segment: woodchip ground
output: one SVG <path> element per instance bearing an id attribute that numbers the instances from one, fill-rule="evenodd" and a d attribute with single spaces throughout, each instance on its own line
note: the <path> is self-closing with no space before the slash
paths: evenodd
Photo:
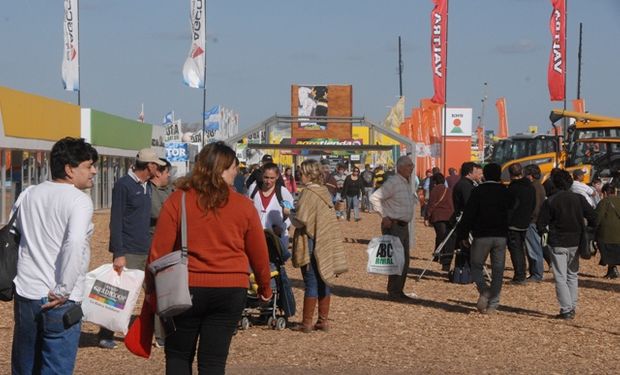
<path id="1" fill-rule="evenodd" d="M 552 273 L 546 271 L 543 283 L 520 286 L 504 283 L 499 312 L 493 315 L 482 315 L 476 311 L 477 293 L 473 285 L 459 285 L 448 283 L 438 264 L 433 262 L 421 282 L 416 278 L 428 263 L 434 242 L 434 231 L 417 222 L 416 245 L 413 251 L 406 291 L 418 293 L 418 300 L 403 303 L 388 300 L 385 293 L 386 277 L 366 273 L 366 249 L 368 241 L 379 234 L 379 216 L 364 214 L 358 223 L 342 221 L 339 225 L 345 242 L 350 271 L 337 279 L 330 316 L 332 329 L 329 333 L 316 332 L 304 334 L 288 330 L 276 331 L 263 326 L 255 326 L 234 336 L 228 363 L 228 374 L 464 374 L 475 373 L 486 374 L 529 373 L 556 374 L 581 373 L 620 374 L 620 281 L 601 278 L 606 270 L 598 264 L 598 258 L 582 262 L 579 283 L 579 302 L 576 320 L 562 321 L 553 318 L 558 312 Z M 161 349 L 154 348 L 150 360 L 135 357 L 125 349 L 121 336 L 117 335 L 119 347 L 113 351 L 97 348 L 96 327 L 86 322 L 83 327 L 75 374 L 158 374 L 164 372 L 164 355 Z M 0 303 L 0 374 L 9 374 L 13 323 L 12 303 Z M 109 212 L 102 211 L 95 214 L 96 232 L 92 241 L 91 269 L 111 260 L 107 249 Z M 299 270 L 289 267 L 288 272 L 292 282 L 299 309 L 302 303 L 303 287 Z M 506 283 L 512 276 L 511 262 L 507 256 Z M 300 314 L 299 310 L 293 320 L 298 321 Z"/>

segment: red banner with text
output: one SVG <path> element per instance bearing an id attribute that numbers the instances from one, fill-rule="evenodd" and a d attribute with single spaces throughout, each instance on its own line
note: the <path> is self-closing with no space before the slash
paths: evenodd
<path id="1" fill-rule="evenodd" d="M 435 5 L 431 13 L 431 51 L 434 91 L 433 102 L 439 104 L 445 104 L 446 100 L 446 78 L 447 71 L 446 67 L 447 63 L 447 22 L 448 0 L 432 0 Z"/>
<path id="2" fill-rule="evenodd" d="M 552 46 L 550 54 L 548 69 L 548 85 L 551 101 L 561 101 L 565 100 L 566 70 L 566 0 L 551 0 L 553 10 L 550 19 L 550 30 L 552 37 Z"/>

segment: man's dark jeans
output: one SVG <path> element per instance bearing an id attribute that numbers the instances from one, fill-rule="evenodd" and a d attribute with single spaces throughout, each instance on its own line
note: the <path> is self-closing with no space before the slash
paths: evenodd
<path id="1" fill-rule="evenodd" d="M 526 269 L 525 256 L 526 252 L 525 247 L 525 239 L 527 231 L 509 230 L 508 235 L 508 246 L 514 271 L 513 281 L 522 281 L 526 280 Z"/>
<path id="2" fill-rule="evenodd" d="M 247 288 L 240 288 L 190 287 L 193 306 L 185 312 L 173 318 L 176 330 L 165 339 L 166 374 L 175 375 L 192 374 L 192 364 L 198 345 L 198 374 L 224 374 L 227 358 L 232 337 L 246 303 Z"/>

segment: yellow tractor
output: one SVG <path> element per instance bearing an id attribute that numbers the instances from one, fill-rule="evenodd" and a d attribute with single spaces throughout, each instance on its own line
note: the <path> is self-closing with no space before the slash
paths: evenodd
<path id="1" fill-rule="evenodd" d="M 502 177 L 504 181 L 509 178 L 507 169 L 511 164 L 520 163 L 524 166 L 531 164 L 536 164 L 540 167 L 545 180 L 552 168 L 558 167 L 571 172 L 577 169 L 581 169 L 586 173 L 584 182 L 589 183 L 595 178 L 599 178 L 605 183 L 613 180 L 620 181 L 620 118 L 614 118 L 585 113 L 555 109 L 551 112 L 550 119 L 556 134 L 560 134 L 558 121 L 565 119 L 574 121 L 566 128 L 566 134 L 557 138 L 555 152 L 548 152 L 510 160 L 502 165 Z"/>

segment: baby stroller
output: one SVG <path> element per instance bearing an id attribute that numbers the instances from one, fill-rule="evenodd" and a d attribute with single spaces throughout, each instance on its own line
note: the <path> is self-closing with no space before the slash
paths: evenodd
<path id="1" fill-rule="evenodd" d="M 290 282 L 286 273 L 284 265 L 288 252 L 283 251 L 280 239 L 271 229 L 264 229 L 269 255 L 271 270 L 271 286 L 273 290 L 273 297 L 271 301 L 266 303 L 261 300 L 257 292 L 259 286 L 255 283 L 254 274 L 250 274 L 250 286 L 248 290 L 247 301 L 246 306 L 243 311 L 239 326 L 243 330 L 247 330 L 251 325 L 256 324 L 265 323 L 273 329 L 282 330 L 286 328 L 289 317 L 294 315 L 296 311 L 296 305 Z"/>

